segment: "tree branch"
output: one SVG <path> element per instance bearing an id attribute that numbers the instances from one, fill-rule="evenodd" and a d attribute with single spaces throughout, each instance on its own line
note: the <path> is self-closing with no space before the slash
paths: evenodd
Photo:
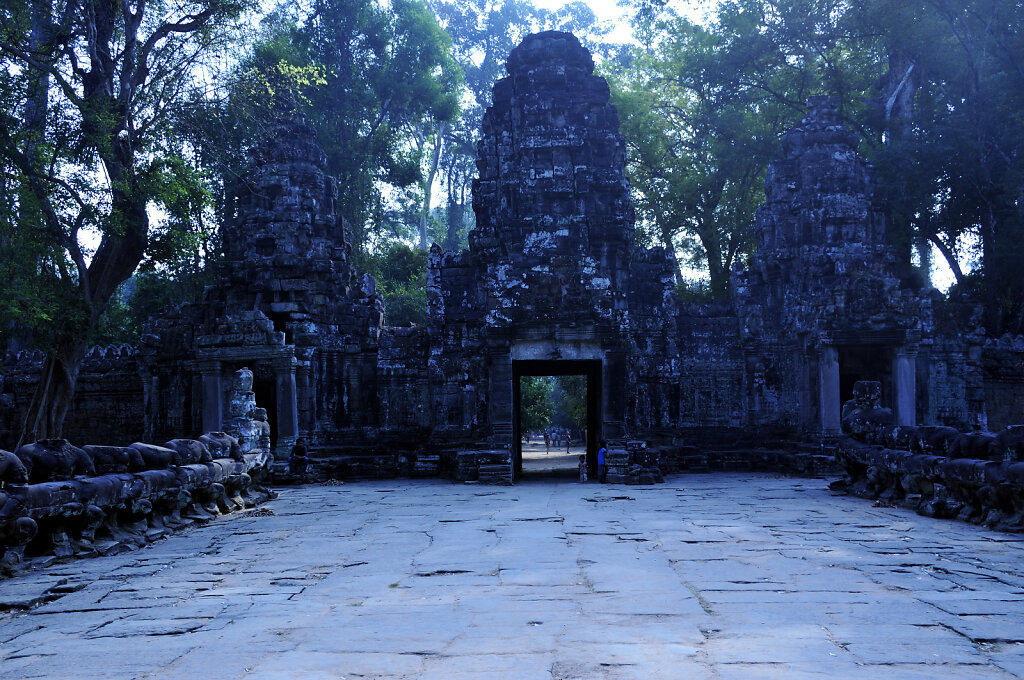
<path id="1" fill-rule="evenodd" d="M 150 55 L 158 43 L 173 33 L 187 33 L 203 27 L 215 16 L 222 13 L 227 14 L 239 6 L 233 2 L 220 2 L 220 0 L 214 0 L 206 9 L 195 14 L 188 15 L 178 22 L 161 24 L 147 39 L 138 53 L 138 60 L 130 77 L 130 81 L 133 87 L 139 87 L 144 83 L 149 71 L 148 63 Z"/>
<path id="2" fill-rule="evenodd" d="M 83 100 L 77 93 L 70 83 L 65 80 L 59 70 L 54 66 L 41 61 L 23 50 L 8 43 L 0 41 L 0 50 L 1 50 L 23 61 L 32 68 L 46 72 L 59 84 L 60 88 L 70 101 L 77 105 L 81 104 Z"/>

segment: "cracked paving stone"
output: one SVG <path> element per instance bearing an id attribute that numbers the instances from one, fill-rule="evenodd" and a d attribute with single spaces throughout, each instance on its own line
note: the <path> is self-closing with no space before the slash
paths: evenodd
<path id="1" fill-rule="evenodd" d="M 0 582 L 0 602 L 25 602 L 27 607 L 0 612 L 0 679 L 85 677 L 190 680 L 215 668 L 218 678 L 340 677 L 397 678 L 691 679 L 913 678 L 1001 679 L 1024 676 L 1024 593 L 1019 586 L 1022 542 L 976 527 L 928 519 L 896 508 L 869 508 L 858 499 L 831 494 L 823 480 L 720 474 L 669 478 L 658 490 L 630 489 L 630 500 L 591 501 L 606 496 L 585 485 L 539 480 L 491 493 L 434 480 L 380 482 L 284 489 L 271 505 L 275 515 L 207 526 L 155 543 L 139 553 L 60 564 Z"/>

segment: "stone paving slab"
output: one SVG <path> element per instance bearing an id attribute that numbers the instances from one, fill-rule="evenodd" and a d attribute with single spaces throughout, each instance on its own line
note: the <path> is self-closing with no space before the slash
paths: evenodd
<path id="1" fill-rule="evenodd" d="M 1000 679 L 1024 676 L 1024 539 L 954 522 L 934 520 L 831 493 L 823 480 L 724 474 L 673 477 L 658 487 L 582 485 L 565 480 L 533 481 L 509 488 L 402 480 L 287 489 L 270 505 L 274 516 L 232 516 L 131 553 L 54 565 L 0 583 L 0 678 L 346 678 L 687 679 L 916 678 Z"/>

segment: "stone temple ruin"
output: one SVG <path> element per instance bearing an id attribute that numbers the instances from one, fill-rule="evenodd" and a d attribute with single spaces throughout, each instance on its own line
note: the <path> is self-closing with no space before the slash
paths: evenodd
<path id="1" fill-rule="evenodd" d="M 477 225 L 464 252 L 429 252 L 427 327 L 389 327 L 374 280 L 352 266 L 350 233 L 334 211 L 336 186 L 310 128 L 298 115 L 286 115 L 253 154 L 251 168 L 237 192 L 237 217 L 223 227 L 224 258 L 203 303 L 165 310 L 150 320 L 139 347 L 96 348 L 86 360 L 65 432 L 69 440 L 123 446 L 225 431 L 247 418 L 280 463 L 299 436 L 306 438 L 319 475 L 344 478 L 420 475 L 509 483 L 520 472 L 519 376 L 576 374 L 587 376 L 589 465 L 594 466 L 598 440 L 609 441 L 609 481 L 649 483 L 672 471 L 720 469 L 810 470 L 830 464 L 844 425 L 842 404 L 854 398 L 856 385 L 872 381 L 878 403 L 889 407 L 860 448 L 838 447 L 853 487 L 875 468 L 876 492 L 921 498 L 921 484 L 882 484 L 879 465 L 863 447 L 891 446 L 909 455 L 949 456 L 950 438 L 932 441 L 926 424 L 959 431 L 999 430 L 1019 421 L 1024 399 L 1024 338 L 985 339 L 976 306 L 948 300 L 907 280 L 874 201 L 871 168 L 856 154 L 857 137 L 840 124 L 834 102 L 821 96 L 808 101 L 805 119 L 782 140 L 785 156 L 768 169 L 765 205 L 757 212 L 757 253 L 732 272 L 732 299 L 716 304 L 685 303 L 676 298 L 673 253 L 635 245 L 623 138 L 605 80 L 594 75 L 592 57 L 571 34 L 549 32 L 530 36 L 512 52 L 484 119 L 472 196 Z M 933 464 L 929 484 L 947 495 L 954 486 L 976 518 L 998 507 L 1003 519 L 1019 513 L 1024 470 L 999 477 L 1003 495 L 977 492 L 986 483 L 967 465 L 943 472 Z M 0 446 L 11 448 L 39 373 L 40 355 L 25 353 L 5 358 L 0 389 Z M 251 394 L 267 415 L 239 411 L 230 387 L 237 372 L 251 374 Z M 1010 444 L 990 447 L 985 465 L 1017 470 L 1020 451 Z"/>

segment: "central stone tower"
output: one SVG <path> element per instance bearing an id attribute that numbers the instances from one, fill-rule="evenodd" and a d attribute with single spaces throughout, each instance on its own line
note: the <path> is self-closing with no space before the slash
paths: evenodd
<path id="1" fill-rule="evenodd" d="M 478 228 L 470 234 L 470 248 L 487 266 L 488 324 L 526 324 L 552 329 L 560 326 L 611 323 L 616 330 L 627 324 L 625 296 L 633 247 L 634 215 L 625 174 L 625 142 L 618 132 L 618 114 L 609 101 L 609 88 L 604 79 L 593 75 L 594 61 L 575 36 L 557 31 L 528 36 L 511 54 L 506 65 L 510 75 L 494 85 L 493 104 L 483 118 L 483 137 L 478 146 L 479 179 L 473 185 L 473 203 Z"/>
<path id="2" fill-rule="evenodd" d="M 586 375 L 588 388 L 588 449 L 594 454 L 599 439 L 625 439 L 633 332 L 646 317 L 638 313 L 644 300 L 664 301 L 665 287 L 672 287 L 672 268 L 664 253 L 638 252 L 634 246 L 634 213 L 625 176 L 626 150 L 605 80 L 593 74 L 594 60 L 574 35 L 548 31 L 527 37 L 509 56 L 507 77 L 495 83 L 492 105 L 485 114 L 477 162 L 479 177 L 472 190 L 477 226 L 469 235 L 470 250 L 455 254 L 433 250 L 428 285 L 435 422 L 459 432 L 472 428 L 499 461 L 503 450 L 515 469 L 519 458 L 518 387 L 521 375 Z M 662 329 L 645 327 L 645 337 L 657 338 Z M 631 274 L 640 267 L 644 283 Z M 667 315 L 658 322 L 670 327 Z"/>

